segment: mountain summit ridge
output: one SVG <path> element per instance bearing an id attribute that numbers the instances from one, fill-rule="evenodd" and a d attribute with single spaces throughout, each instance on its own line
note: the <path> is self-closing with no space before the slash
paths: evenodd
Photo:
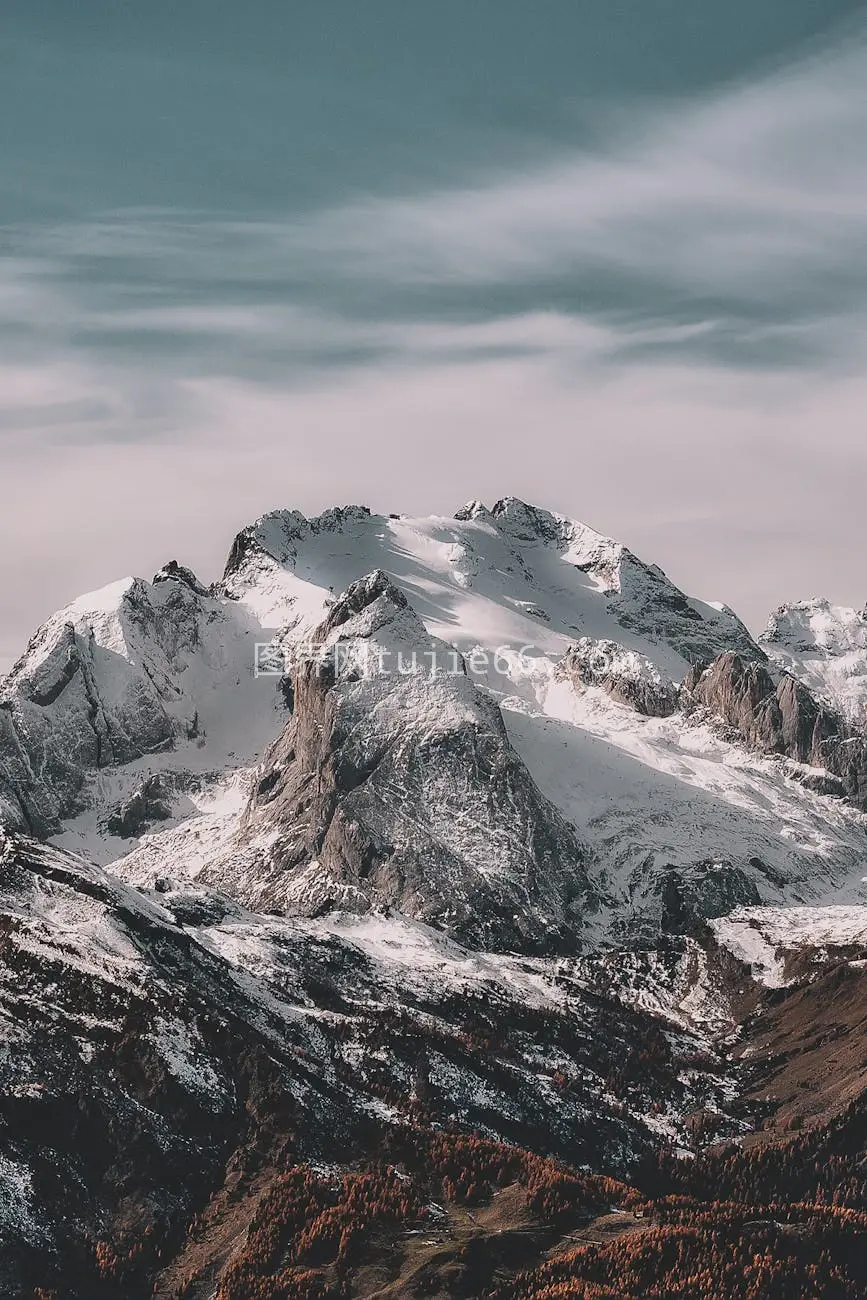
<path id="1" fill-rule="evenodd" d="M 80 599 L 46 622 L 2 686 L 0 710 L 0 803 L 10 824 L 55 840 L 135 879 L 155 878 L 171 859 L 230 888 L 234 861 L 240 898 L 262 900 L 267 877 L 274 907 L 290 901 L 265 862 L 274 861 L 272 847 L 257 848 L 250 818 L 271 754 L 300 723 L 287 714 L 309 654 L 335 631 L 328 621 L 366 584 L 388 584 L 388 636 L 409 619 L 419 655 L 437 645 L 471 667 L 466 686 L 480 707 L 498 708 L 505 725 L 502 750 L 561 821 L 554 839 L 573 838 L 569 856 L 595 879 L 590 929 L 602 933 L 609 910 L 619 926 L 661 924 L 663 894 L 674 887 L 693 893 L 687 878 L 709 858 L 722 862 L 730 885 L 712 896 L 771 905 L 794 888 L 820 894 L 851 879 L 857 837 L 842 811 L 829 810 L 830 839 L 815 835 L 813 810 L 793 768 L 755 767 L 766 805 L 780 806 L 800 829 L 791 843 L 776 839 L 737 764 L 737 737 L 718 741 L 693 708 L 680 713 L 679 684 L 729 652 L 758 667 L 778 652 L 768 640 L 762 648 L 730 610 L 687 597 L 658 568 L 589 526 L 509 496 L 489 507 L 473 500 L 450 516 L 376 515 L 363 505 L 336 506 L 309 520 L 297 510 L 269 511 L 237 533 L 221 579 L 207 588 L 177 560 L 162 567 L 152 583 L 129 578 Z M 603 831 L 618 781 L 642 753 L 636 820 L 619 811 L 616 835 Z M 328 899 L 316 828 L 291 872 L 308 880 L 308 899 Z M 683 842 L 676 823 L 706 816 L 704 853 Z M 257 643 L 284 665 L 275 677 L 258 674 Z M 412 688 L 427 705 L 445 686 L 420 674 Z M 406 895 L 393 885 L 372 895 L 392 905 Z M 644 721 L 623 708 L 643 700 Z M 811 869 L 803 855 L 822 845 Z M 401 850 L 382 843 L 379 860 Z M 375 733 L 375 709 L 362 723 Z M 419 825 L 427 818 L 419 788 Z"/>

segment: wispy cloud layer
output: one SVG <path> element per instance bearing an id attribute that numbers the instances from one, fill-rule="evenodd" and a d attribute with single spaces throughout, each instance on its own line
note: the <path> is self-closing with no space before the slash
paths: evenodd
<path id="1" fill-rule="evenodd" d="M 861 427 L 867 306 L 867 45 L 853 38 L 847 45 L 712 98 L 620 119 L 594 153 L 562 151 L 537 168 L 480 176 L 473 186 L 358 200 L 301 219 L 150 211 L 104 214 L 96 221 L 0 229 L 0 424 L 7 492 L 0 576 L 23 600 L 14 638 L 40 613 L 29 589 L 51 603 L 111 574 L 117 557 L 145 569 L 157 534 L 212 571 L 234 525 L 276 502 L 314 509 L 333 497 L 366 494 L 381 508 L 448 509 L 455 494 L 518 490 L 580 513 L 668 562 L 683 581 L 718 574 L 717 592 L 755 619 L 769 599 L 772 577 L 744 558 L 769 547 L 775 599 L 838 583 L 832 594 L 857 601 L 861 562 L 844 560 L 827 582 L 781 545 L 806 517 L 813 522 L 813 546 L 827 568 L 861 507 L 851 484 L 867 470 Z M 35 568 L 26 591 L 16 569 L 13 540 L 29 528 L 35 509 L 45 516 L 30 540 Z M 766 518 L 768 492 L 775 508 L 764 532 L 742 518 Z M 692 530 L 690 556 L 682 556 L 684 520 Z M 88 521 L 70 531 L 70 510 Z M 819 483 L 837 499 L 816 499 Z"/>
<path id="2" fill-rule="evenodd" d="M 625 119 L 605 155 L 578 155 L 557 160 L 534 173 L 496 178 L 473 189 L 403 200 L 364 203 L 311 220 L 305 232 L 287 231 L 288 248 L 301 238 L 327 259 L 341 252 L 344 271 L 419 282 L 492 283 L 518 277 L 534 280 L 577 264 L 599 262 L 649 277 L 669 278 L 687 288 L 763 301 L 788 278 L 840 264 L 853 248 L 863 248 L 867 199 L 867 103 L 862 92 L 867 76 L 867 45 L 860 41 L 745 88 L 736 89 L 685 111 L 682 106 L 647 121 Z"/>

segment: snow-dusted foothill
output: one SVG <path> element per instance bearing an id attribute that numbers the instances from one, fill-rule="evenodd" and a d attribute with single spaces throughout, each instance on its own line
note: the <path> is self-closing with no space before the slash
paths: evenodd
<path id="1" fill-rule="evenodd" d="M 244 1188 L 243 1172 L 285 1167 L 288 1142 L 294 1160 L 339 1161 L 359 1142 L 380 1141 L 383 1129 L 416 1118 L 419 1089 L 441 1120 L 510 1140 L 530 1126 L 545 1134 L 546 1148 L 584 1163 L 602 1163 L 626 1171 L 655 1147 L 660 1116 L 676 1141 L 687 1141 L 689 1113 L 712 1103 L 723 1131 L 737 1134 L 744 1124 L 728 1109 L 734 1090 L 725 1060 L 702 1027 L 676 1011 L 682 995 L 672 989 L 662 1005 L 643 1006 L 636 979 L 622 1001 L 599 995 L 591 970 L 571 960 L 497 955 L 460 947 L 436 929 L 385 914 L 295 921 L 253 913 L 216 892 L 163 879 L 150 892 L 133 889 L 77 857 L 14 834 L 1 833 L 0 852 L 0 1286 L 5 1297 L 27 1297 L 35 1250 L 42 1269 L 81 1256 L 81 1241 L 118 1240 L 150 1229 L 180 1240 L 209 1196 Z M 660 1058 L 652 1077 L 631 1081 L 623 1100 L 611 1091 L 623 1061 L 634 1058 L 652 1040 Z"/>

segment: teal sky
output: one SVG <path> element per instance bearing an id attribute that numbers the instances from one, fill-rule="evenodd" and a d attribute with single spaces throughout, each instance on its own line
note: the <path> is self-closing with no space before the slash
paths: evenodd
<path id="1" fill-rule="evenodd" d="M 867 9 L 837 1 L 577 0 L 441 0 L 437 5 L 405 0 L 148 0 L 7 0 L 0 13 L 0 405 L 4 506 L 0 521 L 0 669 L 19 651 L 36 622 L 78 592 L 133 570 L 147 576 L 171 554 L 215 577 L 236 527 L 278 503 L 311 512 L 353 498 L 384 510 L 449 513 L 469 496 L 523 495 L 619 536 L 701 596 L 727 600 L 756 625 L 777 602 L 820 593 L 849 604 L 866 600 L 861 520 L 867 464 L 865 354 L 867 308 Z"/>

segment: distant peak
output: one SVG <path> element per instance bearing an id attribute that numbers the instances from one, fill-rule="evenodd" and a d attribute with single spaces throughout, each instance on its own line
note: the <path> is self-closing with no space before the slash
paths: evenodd
<path id="1" fill-rule="evenodd" d="M 198 595 L 208 595 L 207 589 L 197 578 L 193 571 L 186 566 L 180 564 L 175 560 L 170 560 L 154 575 L 153 582 L 155 584 L 172 580 L 179 581 L 188 587 Z"/>
<path id="2" fill-rule="evenodd" d="M 350 505 L 332 507 L 310 520 L 310 527 L 313 532 L 342 532 L 354 523 L 364 523 L 371 518 L 371 509 L 365 505 L 352 504 Z"/>
<path id="3" fill-rule="evenodd" d="M 240 531 L 234 539 L 223 575 L 224 582 L 243 569 L 248 559 L 256 555 L 269 557 L 282 566 L 294 560 L 299 541 L 306 535 L 328 532 L 336 533 L 350 531 L 354 525 L 366 523 L 371 517 L 371 510 L 363 504 L 332 507 L 310 519 L 297 510 L 277 509 L 264 514 Z"/>
<path id="4" fill-rule="evenodd" d="M 562 543 L 566 538 L 569 521 L 544 509 L 529 504 L 516 497 L 508 496 L 497 501 L 490 512 L 500 527 L 505 526 L 512 535 L 520 540 L 539 540 L 547 542 Z"/>
<path id="5" fill-rule="evenodd" d="M 295 510 L 273 510 L 261 516 L 238 533 L 232 544 L 223 575 L 224 581 L 240 571 L 251 556 L 256 554 L 269 556 L 279 563 L 284 563 L 293 553 L 293 544 L 299 540 L 308 522 L 304 515 Z"/>
<path id="6" fill-rule="evenodd" d="M 366 610 L 379 600 L 396 610 L 404 610 L 410 607 L 405 596 L 383 569 L 376 569 L 350 585 L 348 589 L 341 595 L 330 611 L 323 628 L 324 636 Z"/>
<path id="7" fill-rule="evenodd" d="M 455 519 L 462 522 L 481 518 L 491 518 L 491 513 L 487 507 L 481 500 L 474 499 L 468 502 L 455 512 Z"/>
<path id="8" fill-rule="evenodd" d="M 867 611 L 833 604 L 825 598 L 815 597 L 810 599 L 781 605 L 772 613 L 760 638 L 762 643 L 795 652 L 832 655 L 867 649 Z"/>

